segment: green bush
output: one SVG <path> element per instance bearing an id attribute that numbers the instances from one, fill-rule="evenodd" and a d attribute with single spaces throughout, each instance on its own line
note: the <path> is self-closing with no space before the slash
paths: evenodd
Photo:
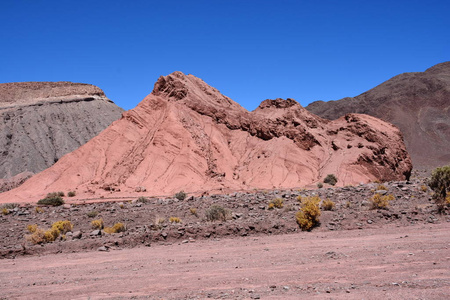
<path id="1" fill-rule="evenodd" d="M 229 210 L 226 209 L 218 205 L 213 205 L 205 212 L 206 218 L 209 221 L 218 221 L 216 220 L 222 221 L 226 221 L 227 218 L 230 214 Z"/>
<path id="2" fill-rule="evenodd" d="M 438 206 L 439 211 L 442 212 L 446 206 L 450 205 L 450 201 L 448 200 L 450 192 L 450 164 L 449 166 L 445 166 L 434 169 L 432 172 L 431 178 L 428 180 L 428 184 L 434 192 L 433 199 L 434 197 L 435 202 Z"/>
<path id="3" fill-rule="evenodd" d="M 55 195 L 55 193 L 50 193 L 52 194 L 48 194 L 46 198 L 42 199 L 41 199 L 36 203 L 39 205 L 43 205 L 58 206 L 62 205 L 65 203 L 61 196 Z"/>
<path id="4" fill-rule="evenodd" d="M 184 200 L 187 196 L 187 194 L 183 191 L 181 191 L 175 194 L 175 198 L 177 198 L 179 200 Z"/>
<path id="5" fill-rule="evenodd" d="M 333 174 L 328 174 L 323 181 L 323 182 L 331 185 L 334 186 L 337 182 L 338 181 L 336 176 Z"/>
<path id="6" fill-rule="evenodd" d="M 67 197 L 73 197 L 77 194 L 76 193 L 75 191 L 69 191 L 67 195 L 69 196 Z"/>

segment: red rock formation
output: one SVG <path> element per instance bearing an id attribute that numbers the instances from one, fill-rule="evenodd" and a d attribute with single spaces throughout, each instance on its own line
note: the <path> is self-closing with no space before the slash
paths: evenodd
<path id="1" fill-rule="evenodd" d="M 52 167 L 31 178 L 19 188 L 0 195 L 0 201 L 14 197 L 18 199 L 37 200 L 49 192 L 76 190 L 79 198 L 93 198 L 112 193 L 116 196 L 124 196 L 134 192 L 136 187 L 145 187 L 149 195 L 170 195 L 181 190 L 188 192 L 223 191 L 263 188 L 290 188 L 306 186 L 322 180 L 327 174 L 334 173 L 338 178 L 338 186 L 374 180 L 406 179 L 411 172 L 411 163 L 398 129 L 390 124 L 370 116 L 351 114 L 334 121 L 325 120 L 310 113 L 292 99 L 265 100 L 254 112 L 248 112 L 238 104 L 194 76 L 176 72 L 168 76 L 159 78 L 152 93 L 148 96 L 134 109 L 124 113 L 121 118 L 88 143 L 62 158 Z"/>

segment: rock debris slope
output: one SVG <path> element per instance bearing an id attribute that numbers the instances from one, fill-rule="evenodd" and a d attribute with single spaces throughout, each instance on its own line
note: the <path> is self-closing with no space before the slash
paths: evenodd
<path id="1" fill-rule="evenodd" d="M 356 97 L 327 102 L 319 101 L 313 102 L 305 108 L 311 112 L 327 119 L 336 119 L 348 113 L 362 113 L 377 117 L 394 124 L 400 129 L 404 136 L 406 146 L 411 157 L 415 168 L 432 168 L 450 163 L 450 62 L 444 62 L 428 69 L 424 72 L 406 73 L 398 75 L 370 90 Z"/>
<path id="2" fill-rule="evenodd" d="M 76 149 L 98 134 L 115 120 L 119 119 L 123 110 L 108 99 L 100 88 L 92 85 L 67 82 L 22 82 L 0 84 L 0 150 L 0 179 L 8 179 L 25 172 L 37 173 L 51 166 L 62 156 Z"/>
<path id="3" fill-rule="evenodd" d="M 405 179 L 411 173 L 411 162 L 402 140 L 402 136 L 395 126 L 370 116 L 351 114 L 334 121 L 325 120 L 312 114 L 291 99 L 264 100 L 254 112 L 249 112 L 198 78 L 178 72 L 158 79 L 151 94 L 144 99 L 135 109 L 125 112 L 120 119 L 83 146 L 59 160 L 55 165 L 30 179 L 18 188 L 0 196 L 0 202 L 10 196 L 17 199 L 36 200 L 49 192 L 76 190 L 78 198 L 91 198 L 108 197 L 111 192 L 116 197 L 127 195 L 142 187 L 151 195 L 170 195 L 181 190 L 192 192 L 242 190 L 258 188 L 293 188 L 315 183 L 322 180 L 329 173 L 337 174 L 340 186 L 379 179 L 384 180 Z"/>

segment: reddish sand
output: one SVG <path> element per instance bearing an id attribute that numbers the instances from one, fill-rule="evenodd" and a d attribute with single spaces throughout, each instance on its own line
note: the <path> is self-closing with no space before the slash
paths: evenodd
<path id="1" fill-rule="evenodd" d="M 0 287 L 3 297 L 18 299 L 94 299 L 199 299 L 209 298 L 236 299 L 295 299 L 312 297 L 323 299 L 448 299 L 450 295 L 450 234 L 450 222 L 431 225 L 421 225 L 399 228 L 391 226 L 376 229 L 330 232 L 319 232 L 226 239 L 167 245 L 161 245 L 117 251 L 51 255 L 38 257 L 20 257 L 13 260 L 5 259 L 0 261 Z"/>
<path id="2" fill-rule="evenodd" d="M 338 178 L 338 186 L 378 180 L 403 180 L 410 175 L 412 166 L 404 145 L 401 134 L 395 126 L 367 115 L 349 115 L 334 121 L 328 121 L 311 114 L 292 99 L 265 100 L 255 111 L 249 112 L 236 103 L 194 76 L 176 72 L 158 80 L 152 93 L 137 106 L 85 145 L 60 159 L 54 166 L 38 174 L 16 189 L 0 195 L 0 202 L 34 202 L 51 192 L 76 190 L 78 199 L 128 196 L 138 188 L 144 187 L 151 195 L 171 195 L 181 190 L 190 192 L 250 190 L 256 188 L 296 188 L 314 184 L 323 180 L 327 174 L 335 174 Z"/>

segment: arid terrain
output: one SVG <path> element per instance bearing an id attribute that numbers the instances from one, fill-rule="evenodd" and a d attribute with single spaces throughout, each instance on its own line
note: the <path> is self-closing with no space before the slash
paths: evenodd
<path id="1" fill-rule="evenodd" d="M 334 101 L 317 101 L 308 105 L 306 109 L 317 115 L 331 120 L 336 119 L 347 113 L 359 113 L 371 115 L 396 125 L 401 131 L 404 137 L 406 147 L 410 155 L 415 169 L 428 169 L 450 164 L 450 62 L 444 62 L 431 67 L 423 72 L 414 72 L 400 74 L 361 94 L 353 98 L 349 97 Z"/>
<path id="2" fill-rule="evenodd" d="M 422 177 L 417 174 L 410 181 L 386 182 L 336 188 L 330 187 L 313 190 L 261 190 L 223 195 L 188 196 L 183 201 L 176 198 L 149 198 L 147 202 L 130 199 L 107 199 L 115 202 L 74 203 L 58 207 L 43 207 L 39 213 L 34 205 L 23 205 L 0 217 L 2 247 L 1 254 L 0 288 L 5 299 L 33 299 L 45 296 L 55 300 L 65 296 L 74 299 L 200 299 L 296 299 L 300 296 L 322 299 L 375 299 L 381 297 L 392 299 L 444 299 L 450 297 L 449 217 L 438 213 Z M 314 195 L 333 200 L 336 207 L 330 211 L 322 210 L 320 225 L 309 232 L 301 231 L 294 218 L 299 208 L 298 196 L 306 197 Z M 26 240 L 27 225 L 36 224 L 44 229 L 61 220 L 70 220 L 74 226 L 64 239 L 41 245 L 33 245 Z M 108 227 L 119 221 L 126 225 L 126 232 L 110 234 L 91 228 L 91 221 L 101 218 Z M 205 216 L 209 208 L 215 204 L 229 210 L 227 221 L 208 221 Z M 396 197 L 386 209 L 372 209 L 370 199 L 376 192 Z M 268 209 L 268 203 L 276 197 L 283 198 L 283 208 Z M 181 223 L 169 223 L 170 217 L 180 217 Z"/>

